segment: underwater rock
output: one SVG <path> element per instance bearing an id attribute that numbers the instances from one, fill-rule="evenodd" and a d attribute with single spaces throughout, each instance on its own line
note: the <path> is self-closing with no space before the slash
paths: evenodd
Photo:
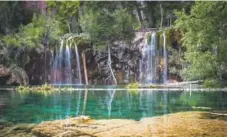
<path id="1" fill-rule="evenodd" d="M 144 118 L 138 121 L 123 119 L 94 120 L 83 116 L 79 118 L 70 118 L 63 120 L 49 121 L 43 122 L 36 126 L 32 129 L 32 133 L 38 136 L 45 136 L 49 137 L 54 136 L 63 136 L 61 137 L 70 136 L 91 136 L 104 137 L 109 136 L 113 137 L 128 136 L 139 136 L 148 137 L 152 136 L 159 137 L 167 136 L 165 137 L 173 136 L 177 137 L 188 136 L 195 136 L 222 137 L 227 136 L 227 121 L 212 117 L 212 120 L 209 116 L 213 114 L 206 112 L 179 112 L 181 113 L 169 114 L 167 115 L 148 118 Z M 82 119 L 87 119 L 84 121 L 80 119 Z"/>
<path id="2" fill-rule="evenodd" d="M 34 124 L 9 124 L 4 126 L 2 126 L 4 127 L 0 129 L 0 137 L 36 137 L 35 135 L 31 133 L 32 128 L 36 125 Z"/>
<path id="3" fill-rule="evenodd" d="M 205 110 L 211 110 L 213 108 L 207 107 L 200 107 L 192 106 L 192 109 Z"/>

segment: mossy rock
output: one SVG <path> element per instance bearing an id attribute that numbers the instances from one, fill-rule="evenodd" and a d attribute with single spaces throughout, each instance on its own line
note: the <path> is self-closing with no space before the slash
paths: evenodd
<path id="1" fill-rule="evenodd" d="M 127 89 L 138 89 L 139 87 L 139 83 L 137 82 L 135 83 L 131 83 L 126 86 Z"/>

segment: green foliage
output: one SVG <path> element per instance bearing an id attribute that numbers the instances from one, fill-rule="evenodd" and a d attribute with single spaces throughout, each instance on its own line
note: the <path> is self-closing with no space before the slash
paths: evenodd
<path id="1" fill-rule="evenodd" d="M 126 88 L 129 89 L 138 89 L 139 87 L 139 83 L 131 83 L 127 85 Z"/>
<path id="2" fill-rule="evenodd" d="M 139 9 L 141 13 L 140 14 L 144 13 L 143 14 L 144 17 L 145 15 L 145 18 L 141 20 L 142 23 L 145 28 L 158 28 L 168 26 L 170 26 L 170 19 L 172 23 L 173 22 L 174 22 L 176 18 L 174 15 L 174 11 L 176 10 L 180 10 L 185 9 L 186 12 L 190 11 L 190 9 L 191 5 L 195 2 L 189 1 L 183 1 L 179 2 L 169 1 L 145 1 L 141 2 L 138 2 L 135 4 L 137 8 L 137 10 Z M 161 9 L 163 13 L 163 18 L 161 15 Z M 163 20 L 162 24 L 161 25 L 161 20 Z"/>
<path id="3" fill-rule="evenodd" d="M 32 20 L 32 22 L 24 26 L 20 27 L 18 32 L 17 33 L 13 33 L 5 36 L 1 38 L 2 42 L 1 45 L 2 47 L 6 47 L 7 54 L 4 54 L 4 60 L 8 62 L 3 62 L 3 64 L 7 64 L 9 65 L 12 63 L 16 64 L 21 67 L 24 68 L 25 65 L 29 62 L 30 58 L 29 53 L 36 48 L 38 48 L 43 47 L 40 45 L 46 45 L 50 46 L 55 44 L 55 42 L 59 40 L 59 35 L 63 34 L 62 33 L 61 29 L 59 27 L 59 22 L 51 19 L 46 16 L 42 15 L 37 16 L 35 13 Z"/>
<path id="4" fill-rule="evenodd" d="M 47 2 L 49 10 L 49 14 L 54 14 L 53 17 L 60 22 L 60 27 L 64 33 L 81 33 L 81 29 L 79 23 L 79 18 L 80 2 L 78 1 L 49 1 Z"/>
<path id="5" fill-rule="evenodd" d="M 139 89 L 138 91 L 139 87 L 139 83 L 131 83 L 127 85 L 126 88 L 128 92 L 132 94 L 137 96 L 139 93 Z"/>
<path id="6" fill-rule="evenodd" d="M 28 24 L 31 20 L 34 12 L 37 12 L 36 9 L 32 9 L 24 8 L 22 2 L 20 1 L 1 1 L 0 4 L 0 21 L 1 19 L 0 26 L 0 34 L 9 34 L 15 32 L 17 32 L 20 25 L 24 25 Z"/>
<path id="7" fill-rule="evenodd" d="M 113 3 L 110 4 L 114 4 L 110 6 L 115 6 L 116 10 L 108 9 L 105 7 L 97 7 L 91 8 L 89 3 L 87 6 L 84 6 L 84 13 L 80 20 L 80 23 L 82 27 L 83 31 L 90 34 L 90 37 L 91 41 L 99 47 L 104 47 L 109 43 L 107 42 L 112 42 L 118 40 L 124 40 L 129 41 L 133 38 L 135 29 L 138 28 L 138 22 L 136 18 L 131 14 L 125 8 L 119 7 Z M 108 6 L 110 5 L 106 5 L 104 6 Z"/>
<path id="8" fill-rule="evenodd" d="M 44 42 L 44 38 L 47 37 L 48 37 L 49 41 L 52 42 L 55 40 L 57 40 L 59 35 L 62 33 L 58 28 L 58 22 L 53 20 L 51 20 L 46 17 L 42 15 L 39 15 L 38 17 L 34 14 L 32 21 L 32 22 L 25 26 L 21 26 L 18 33 L 10 34 L 12 35 L 5 35 L 7 36 L 3 37 L 3 41 L 7 46 L 11 46 L 18 47 L 25 46 L 29 48 L 33 48 L 38 47 Z"/>
<path id="9" fill-rule="evenodd" d="M 89 36 L 87 34 L 83 33 L 78 34 L 70 33 L 66 33 L 62 38 L 65 40 L 66 44 L 73 45 L 75 45 L 79 47 L 82 46 L 89 45 Z"/>
<path id="10" fill-rule="evenodd" d="M 191 80 L 196 79 L 205 79 L 209 78 L 214 79 L 226 79 L 227 77 L 222 77 L 226 75 L 226 68 L 227 62 L 225 53 L 227 52 L 226 44 L 227 44 L 226 38 L 227 36 L 227 29 L 225 26 L 227 19 L 227 2 L 197 2 L 192 8 L 189 16 L 184 12 L 178 12 L 176 13 L 179 18 L 176 22 L 176 28 L 181 28 L 184 32 L 183 40 L 183 44 L 187 50 L 185 54 L 185 58 L 187 62 L 187 67 L 184 73 L 187 79 Z"/>
<path id="11" fill-rule="evenodd" d="M 23 86 L 19 85 L 21 86 L 17 87 L 17 91 L 22 92 L 26 92 L 30 90 L 29 86 Z"/>
<path id="12" fill-rule="evenodd" d="M 17 87 L 17 91 L 22 92 L 29 92 L 30 90 L 30 92 L 43 93 L 47 92 L 46 93 L 48 92 L 51 93 L 54 89 L 54 87 L 45 83 L 44 85 L 33 87 L 25 86 L 21 86 Z"/>

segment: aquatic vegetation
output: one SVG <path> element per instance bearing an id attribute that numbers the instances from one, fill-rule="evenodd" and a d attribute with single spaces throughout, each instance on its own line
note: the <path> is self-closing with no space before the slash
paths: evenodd
<path id="1" fill-rule="evenodd" d="M 29 86 L 31 87 L 27 86 L 20 86 L 16 88 L 19 93 L 19 94 L 24 95 L 29 95 L 31 93 L 36 94 L 40 94 L 44 96 L 52 95 L 50 94 L 55 91 L 54 87 L 50 85 L 46 84 L 39 86 L 34 87 L 36 86 Z"/>
<path id="2" fill-rule="evenodd" d="M 50 85 L 46 84 L 39 86 L 30 86 L 32 87 L 28 86 L 20 86 L 16 88 L 17 90 L 17 91 L 22 92 L 26 91 L 25 92 L 27 91 L 38 92 L 44 92 L 53 91 L 54 89 L 54 87 Z"/>
<path id="3" fill-rule="evenodd" d="M 20 86 L 16 88 L 19 92 L 25 91 L 29 91 L 30 89 L 30 87 L 28 86 Z"/>
<path id="4" fill-rule="evenodd" d="M 15 124 L 8 122 L 0 122 L 1 127 L 0 130 L 1 135 L 0 136 L 3 137 L 13 137 L 17 136 L 30 137 L 34 136 L 31 131 L 32 131 L 32 129 L 37 125 L 35 124 L 24 124 L 26 123 L 19 124 Z"/>
<path id="5" fill-rule="evenodd" d="M 126 86 L 128 92 L 134 94 L 134 95 L 138 95 L 139 91 L 138 88 L 139 90 L 139 83 L 131 83 Z"/>
<path id="6" fill-rule="evenodd" d="M 192 109 L 199 110 L 211 110 L 213 108 L 207 107 L 198 107 L 192 106 Z"/>
<path id="7" fill-rule="evenodd" d="M 139 83 L 137 82 L 135 83 L 131 83 L 126 86 L 127 89 L 138 89 L 139 87 Z"/>

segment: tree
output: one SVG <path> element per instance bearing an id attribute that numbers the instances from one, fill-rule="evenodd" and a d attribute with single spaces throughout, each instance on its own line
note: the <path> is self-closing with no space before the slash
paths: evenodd
<path id="1" fill-rule="evenodd" d="M 0 21 L 1 19 L 0 26 L 0 34 L 11 34 L 9 33 L 17 32 L 20 25 L 25 25 L 29 23 L 32 19 L 33 13 L 37 12 L 36 9 L 31 9 L 25 8 L 22 6 L 22 2 L 18 1 L 2 1 L 0 4 Z"/>
<path id="2" fill-rule="evenodd" d="M 47 3 L 49 11 L 48 9 L 48 13 L 50 14 L 53 14 L 53 17 L 60 22 L 60 26 L 65 33 L 81 33 L 81 30 L 79 22 L 79 18 L 80 18 L 79 14 L 80 6 L 80 2 L 78 1 L 48 1 Z"/>
<path id="3" fill-rule="evenodd" d="M 187 67 L 184 73 L 185 75 L 185 79 L 193 80 L 194 79 L 227 79 L 227 70 L 226 72 L 227 64 L 227 60 L 225 54 L 227 51 L 226 45 L 227 43 L 226 36 L 227 38 L 227 29 L 226 25 L 227 17 L 227 2 L 197 2 L 192 8 L 190 14 L 188 15 L 184 12 L 177 12 L 177 16 L 179 17 L 176 21 L 176 28 L 179 28 L 184 31 L 183 44 L 186 48 L 185 58 L 187 62 Z"/>
<path id="4" fill-rule="evenodd" d="M 109 70 L 104 70 L 108 72 L 108 78 L 112 78 L 112 79 L 116 85 L 117 81 L 115 77 L 114 73 L 112 69 L 111 48 L 114 44 L 112 43 L 123 41 L 127 43 L 131 43 L 130 42 L 134 36 L 134 31 L 138 25 L 138 21 L 135 16 L 133 16 L 132 12 L 131 14 L 132 10 L 127 8 L 124 4 L 117 2 L 110 3 L 106 2 L 86 2 L 88 3 L 84 3 L 83 8 L 83 12 L 82 10 L 83 15 L 80 19 L 80 23 L 84 32 L 88 33 L 93 44 L 100 48 L 100 47 L 105 48 L 107 48 L 107 53 L 106 59 L 107 59 L 105 68 L 109 68 Z"/>
<path id="5" fill-rule="evenodd" d="M 58 22 L 47 17 L 42 15 L 38 15 L 38 17 L 35 13 L 32 20 L 32 22 L 24 26 L 22 26 L 17 30 L 20 30 L 16 33 L 13 33 L 5 36 L 1 39 L 2 41 L 1 46 L 5 46 L 7 48 L 8 52 L 9 53 L 5 55 L 5 58 L 8 58 L 10 63 L 14 63 L 18 65 L 23 68 L 29 60 L 29 53 L 36 48 L 38 48 L 43 47 L 40 45 L 44 45 L 47 44 L 46 41 L 48 38 L 48 44 L 52 45 L 53 44 L 57 41 L 58 41 L 58 36 L 63 33 L 60 31 Z M 8 63 L 6 62 L 1 62 L 4 63 Z"/>
<path id="6" fill-rule="evenodd" d="M 80 23 L 82 27 L 84 32 L 90 33 L 90 37 L 93 43 L 100 47 L 105 47 L 108 43 L 109 42 L 111 43 L 118 40 L 122 40 L 129 41 L 133 38 L 135 29 L 138 28 L 138 21 L 135 16 L 131 13 L 131 10 L 127 10 L 129 9 L 123 7 L 120 3 L 116 2 L 111 3 L 107 2 L 88 2 L 84 4 L 83 16 L 81 18 Z"/>

